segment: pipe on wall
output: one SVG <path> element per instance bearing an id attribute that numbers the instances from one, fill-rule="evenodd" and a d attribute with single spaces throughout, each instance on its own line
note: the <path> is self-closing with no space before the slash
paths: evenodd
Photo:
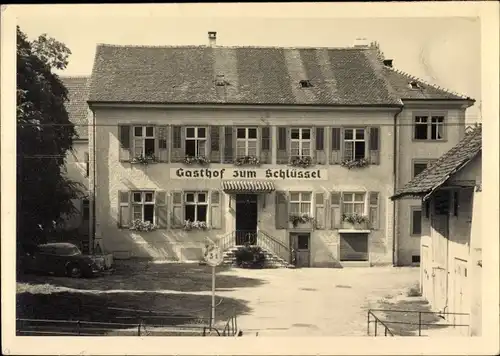
<path id="1" fill-rule="evenodd" d="M 393 133 L 394 137 L 393 142 L 393 152 L 394 156 L 393 161 L 393 194 L 395 196 L 398 185 L 398 177 L 397 170 L 399 166 L 398 163 L 398 125 L 397 119 L 403 110 L 403 106 L 401 106 L 399 111 L 395 113 L 394 117 L 393 128 Z M 397 201 L 393 201 L 393 215 L 392 228 L 393 232 L 392 249 L 392 254 L 393 266 L 397 266 L 398 262 L 397 243 L 397 239 L 398 235 L 397 230 L 398 226 L 396 212 L 397 214 Z"/>

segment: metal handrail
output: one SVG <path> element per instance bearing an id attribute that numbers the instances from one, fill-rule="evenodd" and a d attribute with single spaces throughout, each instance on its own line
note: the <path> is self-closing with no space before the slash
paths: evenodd
<path id="1" fill-rule="evenodd" d="M 367 319 L 367 335 L 370 336 L 370 324 L 374 322 L 375 323 L 374 332 L 374 336 L 377 336 L 378 328 L 378 324 L 381 324 L 384 328 L 384 336 L 394 336 L 393 332 L 392 332 L 386 324 L 375 315 L 373 313 L 371 310 L 368 310 Z M 373 320 L 369 319 L 371 315 L 375 319 Z"/>
<path id="2" fill-rule="evenodd" d="M 259 236 L 257 240 L 257 245 L 273 253 L 287 263 L 289 262 L 290 256 L 290 251 L 289 247 L 277 239 L 271 236 L 263 230 L 259 230 Z"/>

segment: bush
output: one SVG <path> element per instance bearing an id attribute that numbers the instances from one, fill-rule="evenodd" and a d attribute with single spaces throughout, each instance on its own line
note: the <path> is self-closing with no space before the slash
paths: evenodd
<path id="1" fill-rule="evenodd" d="M 254 268 L 263 268 L 265 263 L 266 257 L 263 251 L 260 247 L 256 246 L 246 246 L 238 249 L 235 253 L 236 263 L 239 267 Z"/>

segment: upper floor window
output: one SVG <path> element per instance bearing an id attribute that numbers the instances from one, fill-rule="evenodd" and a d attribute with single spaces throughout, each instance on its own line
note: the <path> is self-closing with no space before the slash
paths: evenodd
<path id="1" fill-rule="evenodd" d="M 186 192 L 184 202 L 184 219 L 193 222 L 199 221 L 200 222 L 207 222 L 208 208 L 208 192 Z"/>
<path id="2" fill-rule="evenodd" d="M 415 160 L 413 161 L 412 174 L 412 178 L 416 177 L 418 175 L 431 165 L 437 160 L 435 159 L 424 159 L 420 160 Z"/>
<path id="3" fill-rule="evenodd" d="M 134 140 L 133 141 L 134 146 L 133 150 L 135 157 L 150 157 L 154 156 L 155 152 L 155 126 L 134 126 L 133 131 Z"/>
<path id="4" fill-rule="evenodd" d="M 360 215 L 365 215 L 365 193 L 342 193 L 342 203 L 343 213 L 347 215 L 357 214 Z"/>
<path id="5" fill-rule="evenodd" d="M 155 196 L 154 191 L 132 191 L 132 216 L 133 220 L 139 220 L 145 222 L 149 222 L 153 224 L 155 220 Z"/>
<path id="6" fill-rule="evenodd" d="M 365 158 L 366 150 L 365 129 L 361 128 L 354 128 L 350 129 L 346 128 L 344 131 L 344 159 L 349 161 L 354 160 L 359 160 Z"/>
<path id="7" fill-rule="evenodd" d="M 236 153 L 237 157 L 252 156 L 257 156 L 257 128 L 237 128 L 236 133 L 237 134 L 236 141 Z"/>
<path id="8" fill-rule="evenodd" d="M 311 214 L 312 208 L 312 192 L 290 192 L 290 212 L 293 214 Z"/>
<path id="9" fill-rule="evenodd" d="M 206 156 L 207 144 L 207 129 L 204 127 L 187 127 L 185 137 L 185 155 L 191 157 Z"/>
<path id="10" fill-rule="evenodd" d="M 296 157 L 300 157 L 311 156 L 311 128 L 291 128 L 290 133 L 291 143 L 290 141 L 291 156 Z"/>
<path id="11" fill-rule="evenodd" d="M 444 140 L 444 131 L 445 119 L 443 115 L 416 115 L 414 119 L 414 140 Z"/>

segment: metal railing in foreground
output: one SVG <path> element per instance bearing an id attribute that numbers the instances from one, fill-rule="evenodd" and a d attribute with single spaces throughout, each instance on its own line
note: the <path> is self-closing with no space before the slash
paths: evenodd
<path id="1" fill-rule="evenodd" d="M 465 327 L 469 328 L 469 324 L 456 323 L 454 319 L 452 323 L 431 323 L 423 322 L 422 317 L 424 315 L 435 315 L 445 320 L 449 316 L 468 316 L 470 315 L 467 313 L 445 312 L 429 311 L 409 310 L 387 309 L 369 309 L 367 317 L 367 334 L 370 335 L 370 324 L 375 323 L 375 336 L 377 336 L 377 326 L 382 325 L 386 329 L 384 332 L 386 337 L 388 332 L 394 336 L 392 332 L 387 325 L 408 325 L 417 326 L 418 330 L 418 336 L 422 336 L 423 327 L 445 327 L 449 326 L 454 327 Z M 417 322 L 405 321 L 398 321 L 382 320 L 375 315 L 374 312 L 381 312 L 386 314 L 395 313 L 415 314 L 419 317 Z"/>

